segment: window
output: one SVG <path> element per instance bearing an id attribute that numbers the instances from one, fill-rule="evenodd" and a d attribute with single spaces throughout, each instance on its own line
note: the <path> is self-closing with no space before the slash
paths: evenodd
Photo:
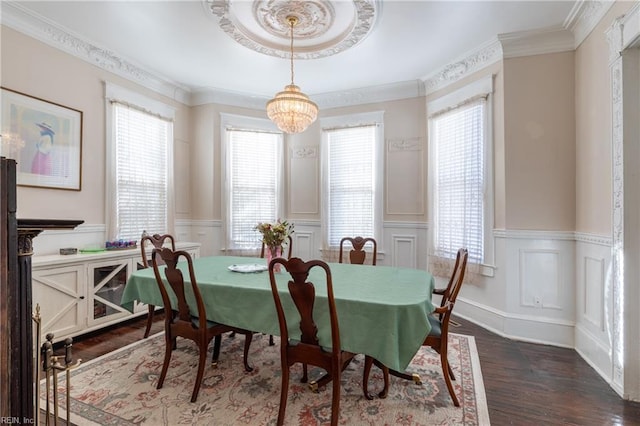
<path id="1" fill-rule="evenodd" d="M 109 200 L 107 204 L 108 214 L 108 234 L 110 239 L 139 240 L 144 230 L 152 234 L 170 232 L 170 217 L 171 183 L 173 179 L 172 167 L 173 109 L 153 101 L 145 99 L 124 89 L 108 84 L 106 87 L 109 152 L 107 167 Z"/>
<path id="2" fill-rule="evenodd" d="M 432 253 L 435 257 L 454 259 L 458 249 L 465 246 L 469 251 L 469 262 L 481 264 L 486 263 L 488 256 L 493 251 L 488 249 L 490 227 L 493 222 L 492 212 L 491 181 L 489 123 L 488 82 L 483 80 L 476 85 L 455 93 L 448 99 L 455 105 L 449 106 L 442 100 L 431 103 L 427 108 L 443 107 L 430 115 L 430 140 L 431 174 L 430 178 L 432 222 Z"/>
<path id="3" fill-rule="evenodd" d="M 382 150 L 383 142 L 382 113 L 375 113 L 333 118 L 322 120 L 323 134 L 323 227 L 325 248 L 338 248 L 341 239 L 346 236 L 374 237 L 381 246 L 382 198 Z"/>
<path id="4" fill-rule="evenodd" d="M 282 152 L 283 136 L 271 123 L 264 120 L 223 114 L 223 135 L 225 142 L 226 167 L 225 171 L 226 183 L 226 226 L 227 248 L 232 250 L 255 249 L 260 247 L 260 236 L 254 229 L 258 222 L 272 222 L 282 217 Z"/>

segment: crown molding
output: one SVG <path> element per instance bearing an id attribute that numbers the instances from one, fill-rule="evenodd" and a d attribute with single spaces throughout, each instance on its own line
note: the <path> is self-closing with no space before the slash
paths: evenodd
<path id="1" fill-rule="evenodd" d="M 426 94 L 430 94 L 447 86 L 471 74 L 503 59 L 502 46 L 499 40 L 495 39 L 485 43 L 478 48 L 466 54 L 449 64 L 445 66 L 435 73 L 423 78 Z"/>
<path id="2" fill-rule="evenodd" d="M 269 98 L 261 96 L 244 93 L 228 91 L 212 88 L 201 88 L 191 93 L 189 100 L 188 105 L 195 106 L 209 104 L 219 104 L 259 110 L 266 108 L 266 104 Z"/>
<path id="3" fill-rule="evenodd" d="M 551 27 L 543 29 L 503 34 L 498 35 L 498 39 L 502 46 L 503 59 L 518 57 L 570 51 L 574 50 L 574 38 L 572 32 L 562 27 Z"/>
<path id="4" fill-rule="evenodd" d="M 419 80 L 409 80 L 411 81 L 398 82 L 384 85 L 374 86 L 310 95 L 312 99 L 319 107 L 324 109 L 382 102 L 412 98 L 423 96 L 425 95 L 423 82 Z"/>
<path id="5" fill-rule="evenodd" d="M 0 22 L 4 25 L 74 56 L 91 64 L 139 84 L 167 97 L 186 104 L 189 99 L 189 90 L 181 85 L 158 76 L 106 49 L 100 47 L 75 35 L 69 30 L 55 23 L 40 15 L 34 13 L 23 7 L 17 2 L 6 2 L 2 3 Z"/>
<path id="6" fill-rule="evenodd" d="M 320 109 L 326 109 L 398 100 L 424 96 L 424 86 L 421 80 L 412 80 L 385 85 L 308 95 L 317 104 Z M 214 103 L 256 109 L 264 109 L 269 98 L 217 89 L 201 89 L 192 93 L 189 104 L 193 106 Z"/>
<path id="7" fill-rule="evenodd" d="M 574 35 L 574 48 L 577 48 L 589 35 L 604 16 L 615 2 L 611 0 L 578 0 L 575 4 L 564 23 L 563 27 L 571 31 Z"/>

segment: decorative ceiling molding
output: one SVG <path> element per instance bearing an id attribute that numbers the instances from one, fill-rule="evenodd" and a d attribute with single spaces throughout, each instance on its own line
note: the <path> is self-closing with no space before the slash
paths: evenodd
<path id="1" fill-rule="evenodd" d="M 137 83 L 156 92 L 183 103 L 187 103 L 189 96 L 189 90 L 181 85 L 163 78 L 132 63 L 112 52 L 80 38 L 67 29 L 60 26 L 39 15 L 33 13 L 16 2 L 2 2 L 1 23 L 15 30 L 45 43 L 105 70 Z"/>
<path id="2" fill-rule="evenodd" d="M 437 72 L 423 79 L 426 94 L 432 93 L 445 87 L 452 83 L 461 79 L 492 64 L 502 60 L 503 56 L 501 43 L 497 39 L 484 44 L 474 51 L 462 58 L 447 65 Z"/>
<path id="3" fill-rule="evenodd" d="M 611 0 L 578 0 L 562 26 L 571 31 L 574 35 L 574 48 L 577 48 L 589 35 L 615 2 Z"/>
<path id="4" fill-rule="evenodd" d="M 330 56 L 351 48 L 367 37 L 375 25 L 379 8 L 376 0 L 352 0 L 348 1 L 314 0 L 301 1 L 279 0 L 255 0 L 251 1 L 227 0 L 203 0 L 206 9 L 217 18 L 219 27 L 234 40 L 243 46 L 260 53 L 281 58 L 290 58 L 290 25 L 286 17 L 294 16 L 299 20 L 293 31 L 296 44 L 294 59 L 315 59 Z"/>
<path id="5" fill-rule="evenodd" d="M 570 51 L 574 51 L 574 38 L 572 33 L 567 29 L 560 27 L 553 27 L 549 28 L 530 31 L 502 34 L 498 35 L 498 39 L 502 45 L 503 59 L 509 58 Z"/>

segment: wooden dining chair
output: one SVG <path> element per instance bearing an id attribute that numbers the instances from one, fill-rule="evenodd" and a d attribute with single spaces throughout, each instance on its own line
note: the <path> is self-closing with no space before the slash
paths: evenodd
<path id="1" fill-rule="evenodd" d="M 291 259 L 292 253 L 293 242 L 292 238 L 289 234 L 287 237 L 288 241 L 287 242 L 287 259 Z M 264 242 L 262 242 L 261 250 L 260 254 L 260 258 L 264 258 L 265 256 L 265 250 L 266 246 Z"/>
<path id="2" fill-rule="evenodd" d="M 343 263 L 343 252 L 345 243 L 350 243 L 352 247 L 349 253 L 349 262 L 352 264 L 365 264 L 366 254 L 364 247 L 367 242 L 371 242 L 373 247 L 372 260 L 372 265 L 376 265 L 377 249 L 377 243 L 375 239 L 370 237 L 364 238 L 360 236 L 354 237 L 356 238 L 348 237 L 342 238 L 340 242 L 339 263 Z"/>
<path id="3" fill-rule="evenodd" d="M 172 250 L 176 251 L 175 242 L 175 238 L 169 234 L 160 235 L 160 234 L 149 235 L 144 231 L 141 238 L 140 244 L 142 260 L 142 267 L 146 268 L 150 267 L 150 258 L 146 251 L 147 242 L 150 243 L 153 248 L 161 248 L 168 242 Z M 146 326 L 144 334 L 144 339 L 149 336 L 153 320 L 155 309 L 154 305 L 148 304 L 148 313 Z"/>
<path id="4" fill-rule="evenodd" d="M 216 367 L 220 350 L 221 334 L 230 331 L 245 335 L 244 356 L 244 365 L 245 371 L 249 372 L 253 370 L 248 363 L 248 353 L 253 336 L 253 332 L 213 322 L 208 320 L 205 305 L 198 287 L 193 267 L 193 262 L 188 252 L 184 251 L 175 251 L 165 247 L 154 249 L 152 253 L 152 263 L 157 284 L 161 293 L 165 311 L 165 352 L 164 361 L 156 389 L 161 389 L 169 367 L 172 351 L 176 346 L 176 338 L 181 337 L 192 340 L 198 345 L 199 353 L 199 359 L 196 380 L 192 394 L 191 403 L 196 401 L 203 376 L 208 346 L 215 337 L 212 360 L 212 364 Z M 176 267 L 180 258 L 185 258 L 188 270 L 191 291 L 195 300 L 196 309 L 192 310 L 187 301 L 186 294 L 186 287 L 182 270 Z M 166 281 L 172 290 L 177 300 L 177 305 L 172 305 L 162 276 L 160 272 L 160 259 L 166 266 L 164 270 Z M 191 315 L 193 311 L 197 312 L 197 316 Z"/>
<path id="5" fill-rule="evenodd" d="M 461 406 L 452 385 L 451 381 L 456 380 L 447 357 L 449 324 L 454 305 L 463 282 L 465 273 L 468 256 L 468 249 L 462 248 L 457 251 L 456 261 L 449 284 L 443 291 L 443 299 L 440 306 L 435 309 L 432 315 L 427 316 L 431 329 L 421 346 L 429 346 L 439 354 L 444 377 L 447 388 L 456 407 Z M 371 366 L 375 364 L 384 371 L 388 371 L 391 375 L 421 384 L 419 376 L 398 372 L 387 368 L 376 360 L 366 357 L 365 362 L 363 378 L 363 384 L 365 395 L 368 393 L 367 389 L 368 377 Z M 380 393 L 380 397 L 385 397 L 388 391 L 388 385 L 385 381 L 385 388 Z"/>
<path id="6" fill-rule="evenodd" d="M 305 262 L 295 257 L 289 260 L 282 258 L 273 259 L 269 265 L 269 275 L 272 292 L 276 308 L 281 336 L 281 349 L 282 383 L 280 403 L 277 424 L 283 425 L 288 395 L 290 367 L 299 361 L 303 366 L 303 374 L 301 382 L 308 382 L 307 368 L 308 364 L 324 369 L 333 381 L 331 425 L 337 425 L 339 420 L 340 384 L 341 373 L 356 354 L 341 350 L 339 328 L 333 292 L 331 273 L 329 266 L 321 260 L 313 260 Z M 315 267 L 319 267 L 324 270 L 331 335 L 331 348 L 321 347 L 317 336 L 318 328 L 313 312 L 316 299 L 315 292 L 316 286 L 307 280 L 310 270 Z M 285 314 L 274 271 L 274 266 L 280 263 L 291 276 L 292 280 L 288 281 L 287 291 L 298 313 L 299 328 L 301 332 L 300 340 L 289 339 L 288 319 Z"/>

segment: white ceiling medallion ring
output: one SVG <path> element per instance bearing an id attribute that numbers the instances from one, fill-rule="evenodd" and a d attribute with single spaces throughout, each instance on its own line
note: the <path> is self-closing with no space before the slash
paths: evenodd
<path id="1" fill-rule="evenodd" d="M 296 41 L 295 59 L 315 59 L 330 56 L 351 48 L 366 38 L 373 28 L 376 21 L 379 8 L 376 0 L 353 0 L 349 1 L 313 0 L 308 1 L 264 0 L 243 1 L 239 0 L 202 0 L 208 11 L 219 18 L 218 24 L 222 30 L 240 44 L 255 51 L 268 55 L 283 58 L 289 58 L 289 24 L 286 17 L 295 16 L 298 20 L 294 34 Z"/>

